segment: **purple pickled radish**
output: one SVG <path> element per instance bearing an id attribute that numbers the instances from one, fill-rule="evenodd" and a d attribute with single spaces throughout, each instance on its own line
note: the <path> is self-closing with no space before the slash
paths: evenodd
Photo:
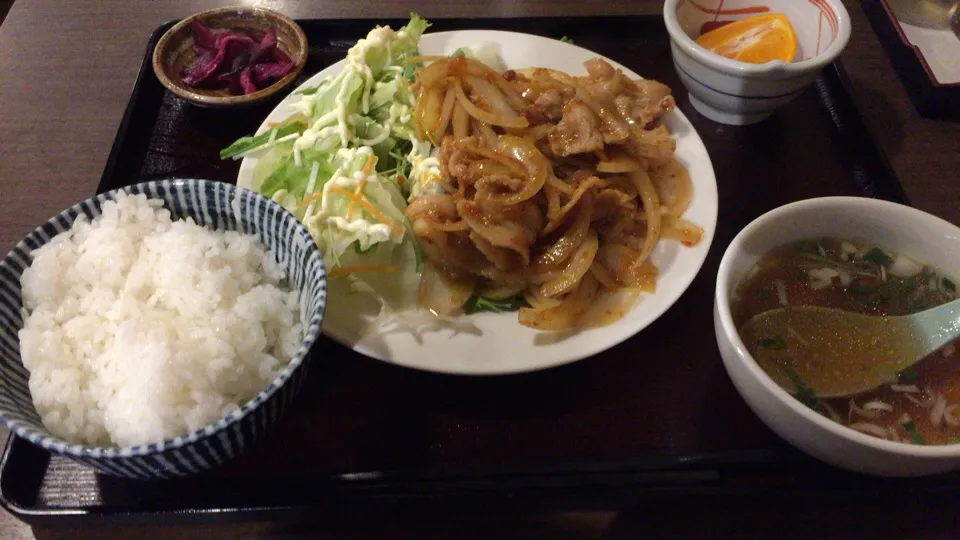
<path id="1" fill-rule="evenodd" d="M 223 70 L 224 65 L 231 59 L 228 58 L 232 44 L 238 44 L 238 50 L 245 50 L 248 45 L 254 43 L 248 38 L 235 35 L 230 35 L 222 39 L 218 39 L 217 47 L 217 51 L 213 58 L 205 64 L 189 73 L 183 77 L 184 84 L 194 87 L 204 83 L 212 76 Z"/>
<path id="2" fill-rule="evenodd" d="M 240 81 L 240 73 L 232 73 L 230 74 L 222 74 L 217 77 L 218 81 L 225 83 L 231 95 L 239 95 L 245 93 Z"/>
<path id="3" fill-rule="evenodd" d="M 213 58 L 214 54 L 213 52 L 205 50 L 201 50 L 198 54 L 194 61 L 181 72 L 181 77 L 185 78 L 198 69 L 207 63 Z"/>
<path id="4" fill-rule="evenodd" d="M 287 54 L 283 50 L 277 47 L 271 51 L 271 56 L 274 62 L 282 63 L 287 62 L 292 62 Z"/>
<path id="5" fill-rule="evenodd" d="M 196 45 L 202 49 L 213 51 L 216 47 L 216 37 L 213 31 L 205 26 L 199 20 L 193 20 L 190 26 L 193 38 Z"/>
<path id="6" fill-rule="evenodd" d="M 258 64 L 253 67 L 253 78 L 259 83 L 264 83 L 272 80 L 276 80 L 281 78 L 288 74 L 293 69 L 293 62 L 286 62 L 268 63 Z"/>
<path id="7" fill-rule="evenodd" d="M 252 68 L 248 66 L 249 67 L 244 68 L 239 77 L 240 83 L 244 94 L 250 94 L 259 90 L 254 83 L 252 79 Z"/>
<path id="8" fill-rule="evenodd" d="M 267 58 L 272 58 L 272 54 L 277 45 L 277 36 L 274 28 L 270 27 L 261 40 L 253 50 L 251 54 L 249 63 L 252 65 L 264 62 Z"/>

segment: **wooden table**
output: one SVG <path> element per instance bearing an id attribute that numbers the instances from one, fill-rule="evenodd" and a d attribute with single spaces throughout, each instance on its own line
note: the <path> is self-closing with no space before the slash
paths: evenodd
<path id="1" fill-rule="evenodd" d="M 17 0 L 0 30 L 0 199 L 0 248 L 7 251 L 39 222 L 94 192 L 142 58 L 147 37 L 160 23 L 222 4 L 246 3 L 280 10 L 295 18 L 404 17 L 414 9 L 425 17 L 631 14 L 660 12 L 662 3 L 651 0 L 616 0 L 594 3 L 577 0 L 465 0 L 457 3 L 438 0 L 254 0 L 226 2 L 214 0 Z M 618 515 L 606 512 L 556 515 L 432 515 L 374 516 L 362 523 L 264 524 L 241 526 L 92 528 L 81 531 L 34 530 L 37 538 L 111 538 L 137 535 L 143 538 L 251 538 L 340 537 L 412 538 L 431 537 L 634 538 L 640 535 L 682 537 L 768 537 L 773 531 L 764 527 L 776 523 L 777 536 L 851 537 L 872 528 L 885 537 L 951 537 L 956 511 L 939 501 L 918 501 L 918 508 L 886 508 L 852 503 L 849 509 L 742 508 L 734 501 L 720 508 L 646 508 Z M 854 27 L 852 39 L 842 57 L 866 120 L 892 162 L 913 205 L 955 223 L 960 223 L 960 183 L 955 181 L 960 167 L 960 124 L 923 119 L 917 115 L 880 44 L 855 0 L 846 0 Z M 31 529 L 6 514 L 0 514 L 0 538 L 31 538 Z"/>

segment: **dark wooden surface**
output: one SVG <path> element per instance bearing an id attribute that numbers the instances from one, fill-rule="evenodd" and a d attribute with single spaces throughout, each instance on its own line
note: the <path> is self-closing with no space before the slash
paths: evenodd
<path id="1" fill-rule="evenodd" d="M 6 250 L 42 220 L 94 191 L 127 101 L 149 33 L 162 22 L 225 2 L 193 0 L 172 1 L 18 0 L 0 28 L 0 228 L 0 249 Z M 819 508 L 814 500 L 803 508 L 784 508 L 753 501 L 704 506 L 678 504 L 623 513 L 594 513 L 551 515 L 485 515 L 481 509 L 470 515 L 387 515 L 328 523 L 265 524 L 241 526 L 110 528 L 75 531 L 34 530 L 37 538 L 109 538 L 135 536 L 150 538 L 302 538 L 488 538 L 492 537 L 569 538 L 702 537 L 764 537 L 786 526 L 791 537 L 857 537 L 867 530 L 879 531 L 883 537 L 952 537 L 956 512 L 941 501 L 917 501 L 892 508 L 851 500 L 849 508 Z M 914 206 L 960 224 L 960 185 L 955 181 L 960 167 L 960 124 L 918 118 L 889 62 L 856 2 L 847 2 L 854 24 L 853 38 L 843 58 L 864 116 L 895 168 Z M 414 9 L 426 17 L 629 14 L 659 12 L 662 3 L 654 1 L 607 2 L 507 0 L 451 2 L 366 0 L 280 1 L 249 2 L 281 10 L 296 18 L 402 17 Z M 5 514 L 0 515 L 0 538 L 31 538 L 31 530 Z M 779 522 L 779 526 L 764 533 L 763 528 Z"/>

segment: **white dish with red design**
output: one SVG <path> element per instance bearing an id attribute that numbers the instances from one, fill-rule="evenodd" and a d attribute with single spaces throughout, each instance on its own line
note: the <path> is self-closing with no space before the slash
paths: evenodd
<path id="1" fill-rule="evenodd" d="M 790 102 L 810 85 L 824 67 L 836 59 L 849 40 L 851 29 L 849 16 L 840 0 L 666 0 L 664 7 L 664 20 L 671 39 L 671 49 L 675 66 L 682 82 L 689 92 L 691 102 L 700 114 L 720 123 L 739 125 L 755 123 L 767 118 L 777 109 Z M 703 24 L 738 20 L 763 13 L 783 13 L 789 18 L 797 36 L 797 52 L 793 62 L 772 61 L 762 64 L 745 63 L 720 56 L 698 45 L 695 40 L 702 32 Z"/>

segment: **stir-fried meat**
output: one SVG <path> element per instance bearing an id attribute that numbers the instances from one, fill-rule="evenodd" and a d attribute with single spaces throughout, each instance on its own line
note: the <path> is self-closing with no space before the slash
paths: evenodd
<path id="1" fill-rule="evenodd" d="M 639 80 L 632 83 L 636 90 L 632 92 L 617 96 L 614 100 L 615 107 L 620 114 L 632 119 L 642 126 L 646 126 L 674 108 L 675 102 L 669 87 L 657 81 L 649 80 Z"/>
<path id="2" fill-rule="evenodd" d="M 608 188 L 599 191 L 594 198 L 593 211 L 596 220 L 604 220 L 625 214 L 631 216 L 635 213 L 637 205 L 635 201 L 635 197 L 618 189 L 612 189 Z"/>
<path id="3" fill-rule="evenodd" d="M 474 276 L 480 269 L 488 264 L 487 259 L 477 251 L 466 230 L 450 231 L 439 227 L 444 224 L 456 223 L 459 219 L 454 198 L 449 195 L 436 195 L 431 194 L 418 197 L 408 206 L 405 213 L 426 257 L 441 270 L 454 277 Z"/>
<path id="4" fill-rule="evenodd" d="M 564 105 L 564 99 L 559 90 L 555 89 L 548 89 L 539 95 L 534 101 L 534 105 L 543 115 L 547 120 L 556 121 L 562 117 Z"/>
<path id="5" fill-rule="evenodd" d="M 505 271 L 514 270 L 524 264 L 519 258 L 517 253 L 506 248 L 494 246 L 489 240 L 475 232 L 470 232 L 469 237 L 476 247 L 497 269 Z"/>
<path id="6" fill-rule="evenodd" d="M 462 200 L 457 202 L 457 211 L 472 231 L 476 233 L 495 246 L 509 249 L 520 255 L 525 265 L 529 260 L 530 247 L 536 239 L 536 234 L 519 221 L 496 218 L 505 217 L 483 212 L 476 202 Z"/>
<path id="7" fill-rule="evenodd" d="M 584 66 L 590 76 L 596 79 L 607 79 L 615 77 L 618 73 L 608 62 L 599 57 L 596 57 L 584 62 Z"/>
<path id="8" fill-rule="evenodd" d="M 588 106 L 578 99 L 570 100 L 564 107 L 562 118 L 555 128 L 549 133 L 548 138 L 551 151 L 557 156 L 566 156 L 603 150 L 605 140 L 600 132 L 600 120 Z"/>

